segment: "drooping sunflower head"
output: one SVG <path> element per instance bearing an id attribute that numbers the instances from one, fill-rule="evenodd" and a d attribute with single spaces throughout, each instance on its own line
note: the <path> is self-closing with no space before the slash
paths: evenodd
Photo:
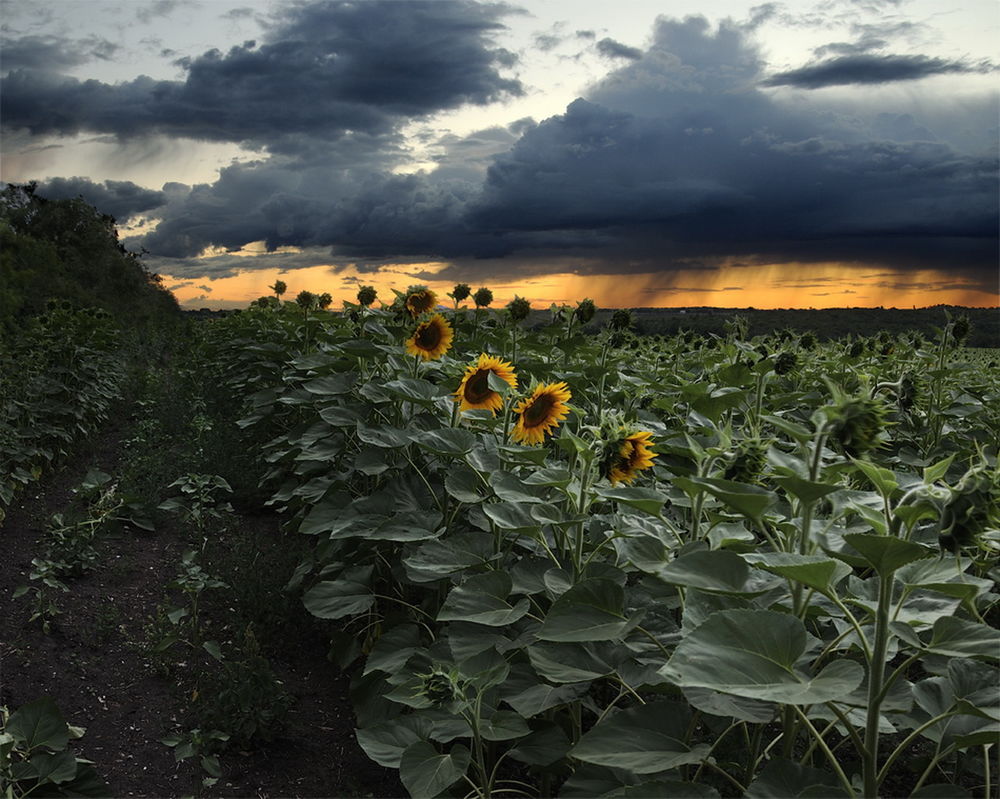
<path id="1" fill-rule="evenodd" d="M 503 396 L 491 387 L 489 378 L 491 374 L 504 381 L 512 390 L 517 388 L 517 377 L 512 365 L 497 358 L 484 353 L 479 356 L 478 360 L 467 367 L 461 383 L 455 393 L 456 402 L 460 403 L 459 410 L 488 409 L 494 414 L 503 406 Z"/>
<path id="2" fill-rule="evenodd" d="M 605 453 L 601 463 L 602 476 L 607 477 L 613 485 L 633 482 L 641 471 L 651 468 L 656 455 L 651 448 L 652 433 L 644 431 L 626 433 L 623 429 L 622 436 L 609 442 L 605 449 Z"/>
<path id="3" fill-rule="evenodd" d="M 568 416 L 569 410 L 567 403 L 571 399 L 571 394 L 565 382 L 538 385 L 530 396 L 518 403 L 513 410 L 517 417 L 517 421 L 510 435 L 515 441 L 529 446 L 542 443 L 546 435 Z"/>
<path id="4" fill-rule="evenodd" d="M 408 287 L 405 297 L 404 303 L 411 316 L 415 318 L 426 312 L 433 310 L 437 304 L 437 294 L 425 286 L 419 285 Z"/>
<path id="5" fill-rule="evenodd" d="M 452 328 L 441 314 L 435 314 L 425 321 L 418 324 L 412 336 L 405 343 L 406 350 L 410 355 L 417 356 L 425 360 L 432 360 L 440 358 L 450 349 L 454 336 Z"/>
<path id="6" fill-rule="evenodd" d="M 885 427 L 887 410 L 886 406 L 878 399 L 866 397 L 852 397 L 837 405 L 831 412 L 830 434 L 831 442 L 849 456 L 860 457 L 882 445 L 881 435 Z"/>

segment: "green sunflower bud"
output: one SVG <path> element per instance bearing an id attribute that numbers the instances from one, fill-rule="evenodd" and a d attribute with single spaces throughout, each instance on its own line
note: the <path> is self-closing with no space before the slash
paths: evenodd
<path id="1" fill-rule="evenodd" d="M 835 407 L 831 415 L 830 438 L 846 454 L 853 457 L 859 457 L 880 445 L 879 438 L 885 426 L 886 407 L 878 400 L 864 397 L 848 398 Z"/>
<path id="2" fill-rule="evenodd" d="M 517 322 L 524 320 L 530 314 L 530 305 L 529 301 L 519 296 L 516 296 L 507 306 L 507 311 L 512 321 Z"/>
<path id="3" fill-rule="evenodd" d="M 577 319 L 581 324 L 587 324 L 594 316 L 596 312 L 596 305 L 592 299 L 587 298 L 580 302 L 574 312 Z"/>
<path id="4" fill-rule="evenodd" d="M 485 287 L 482 287 L 477 290 L 473 296 L 473 300 L 477 308 L 489 306 L 493 301 L 493 294 L 491 290 Z"/>
<path id="5" fill-rule="evenodd" d="M 774 370 L 776 374 L 781 375 L 789 374 L 797 365 L 797 358 L 794 352 L 786 351 L 779 354 L 774 363 Z"/>

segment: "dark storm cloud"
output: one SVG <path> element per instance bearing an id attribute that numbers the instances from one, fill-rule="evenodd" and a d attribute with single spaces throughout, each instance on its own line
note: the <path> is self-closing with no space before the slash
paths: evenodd
<path id="1" fill-rule="evenodd" d="M 15 39 L 5 40 L 0 51 L 0 72 L 6 72 L 17 69 L 31 69 L 50 70 L 69 69 L 96 60 L 110 60 L 121 47 L 103 38 L 94 36 L 79 40 L 75 40 L 53 35 L 28 35 Z"/>
<path id="2" fill-rule="evenodd" d="M 659 20 L 651 46 L 637 59 L 612 72 L 557 117 L 445 140 L 438 171 L 408 175 L 392 174 L 377 154 L 333 164 L 288 157 L 230 166 L 212 186 L 163 187 L 168 197 L 159 227 L 142 242 L 157 255 L 191 258 L 209 245 L 235 249 L 250 241 L 307 247 L 338 263 L 357 262 L 373 270 L 396 258 L 446 260 L 454 264 L 437 277 L 475 282 L 555 271 L 622 274 L 713 267 L 736 260 L 746 264 L 835 261 L 951 271 L 959 282 L 996 288 L 997 149 L 985 143 L 997 116 L 980 100 L 945 112 L 931 99 L 900 112 L 859 107 L 838 110 L 799 99 L 793 104 L 760 89 L 764 63 L 744 28 L 728 23 L 713 31 L 704 19 Z M 954 127 L 976 128 L 963 151 L 947 143 Z M 187 274 L 195 276 L 200 261 L 190 260 Z M 254 266 L 244 258 L 238 268 Z"/>
<path id="3" fill-rule="evenodd" d="M 83 81 L 39 70 L 17 69 L 2 80 L 3 124 L 5 128 L 26 128 L 34 134 L 71 135 L 81 131 L 105 132 L 124 138 L 157 133 L 205 140 L 242 142 L 288 152 L 290 138 L 305 137 L 330 143 L 355 132 L 371 135 L 391 133 L 403 120 L 470 103 L 485 103 L 522 91 L 518 81 L 502 77 L 498 69 L 514 64 L 513 55 L 492 45 L 492 34 L 501 28 L 499 19 L 509 10 L 503 5 L 466 2 L 368 0 L 364 2 L 321 2 L 288 7 L 285 18 L 269 30 L 259 47 L 250 42 L 224 53 L 215 50 L 178 62 L 187 73 L 184 81 L 158 81 L 144 76 L 114 86 L 94 80 Z"/>
<path id="4" fill-rule="evenodd" d="M 165 192 L 149 190 L 129 181 L 117 181 L 109 180 L 102 183 L 96 183 L 81 177 L 54 178 L 41 183 L 38 188 L 38 195 L 51 199 L 68 199 L 80 197 L 103 213 L 113 215 L 118 221 L 123 221 L 137 214 L 159 208 L 165 204 L 166 196 Z"/>
<path id="5" fill-rule="evenodd" d="M 597 42 L 596 47 L 599 53 L 606 58 L 621 58 L 629 60 L 639 60 L 642 56 L 642 51 L 637 48 L 631 47 L 607 37 Z"/>
<path id="6" fill-rule="evenodd" d="M 965 63 L 920 55 L 887 55 L 855 54 L 846 55 L 826 61 L 777 74 L 763 81 L 764 86 L 791 86 L 808 89 L 816 89 L 831 86 L 858 84 L 881 84 L 902 81 L 910 81 L 942 74 L 985 73 L 996 69 L 988 64 L 970 65 Z"/>

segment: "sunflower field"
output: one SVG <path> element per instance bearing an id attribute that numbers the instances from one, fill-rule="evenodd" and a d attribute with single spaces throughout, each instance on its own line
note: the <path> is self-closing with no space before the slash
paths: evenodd
<path id="1" fill-rule="evenodd" d="M 266 465 L 265 487 L 291 533 L 315 542 L 286 585 L 330 633 L 330 658 L 351 673 L 358 741 L 373 761 L 396 770 L 412 797 L 560 796 L 939 797 L 994 795 L 1000 718 L 997 554 L 1000 549 L 1000 374 L 963 357 L 964 319 L 949 320 L 933 343 L 906 336 L 821 342 L 808 335 L 749 336 L 738 317 L 723 336 L 636 337 L 628 311 L 618 311 L 599 334 L 581 332 L 596 312 L 592 301 L 552 310 L 546 322 L 528 329 L 525 299 L 491 311 L 492 296 L 460 286 L 443 305 L 428 288 L 415 285 L 379 308 L 369 288 L 341 313 L 322 311 L 311 295 L 283 303 L 273 299 L 204 325 L 202 347 L 216 385 L 243 399 L 242 436 Z"/>

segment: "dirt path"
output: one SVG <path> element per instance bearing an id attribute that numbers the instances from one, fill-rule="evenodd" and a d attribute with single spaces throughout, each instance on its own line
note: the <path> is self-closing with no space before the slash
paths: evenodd
<path id="1" fill-rule="evenodd" d="M 85 443 L 67 463 L 16 499 L 0 529 L 0 703 L 12 710 L 45 694 L 54 698 L 69 723 L 87 728 L 85 737 L 74 745 L 78 755 L 91 759 L 115 796 L 172 797 L 199 793 L 202 773 L 195 758 L 177 765 L 172 751 L 159 740 L 180 726 L 192 723 L 175 673 L 164 673 L 150 656 L 147 627 L 166 598 L 185 544 L 168 526 L 151 533 L 133 528 L 98 541 L 99 565 L 79 578 L 66 579 L 71 591 L 57 595 L 60 612 L 47 635 L 38 623 L 28 624 L 33 600 L 28 596 L 12 599 L 16 587 L 28 583 L 32 559 L 44 555 L 44 528 L 53 513 L 65 511 L 74 500 L 74 491 L 92 466 L 114 476 L 121 465 L 122 445 L 131 424 L 127 412 L 119 414 L 98 439 Z M 396 796 L 404 794 L 394 774 L 373 764 L 355 743 L 347 677 L 325 659 L 325 641 L 315 629 L 296 645 L 274 655 L 271 666 L 291 698 L 285 723 L 271 742 L 245 751 L 230 749 L 221 755 L 222 777 L 215 785 L 200 792 L 201 796 Z M 280 538 L 276 517 L 245 516 L 235 526 Z"/>

